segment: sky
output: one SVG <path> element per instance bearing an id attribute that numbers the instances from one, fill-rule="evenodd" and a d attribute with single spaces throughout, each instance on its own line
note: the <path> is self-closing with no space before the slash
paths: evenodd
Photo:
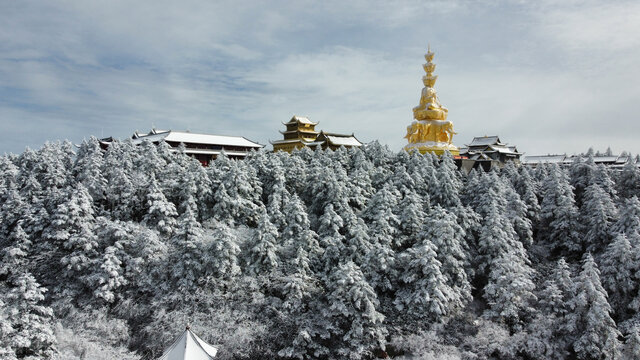
<path id="1" fill-rule="evenodd" d="M 378 141 L 397 151 L 405 145 L 406 128 L 413 120 L 412 109 L 419 101 L 427 45 L 435 52 L 438 95 L 458 133 L 452 140 L 458 147 L 469 143 L 474 136 L 495 135 L 528 155 L 583 152 L 589 149 L 640 152 L 640 1 L 427 1 L 423 0 L 371 1 L 163 1 L 22 1 L 0 0 L 0 153 L 20 153 L 27 147 L 38 149 L 44 142 L 68 139 L 77 144 L 90 136 L 123 138 L 155 128 L 239 136 L 264 144 L 281 138 L 282 123 L 298 114 L 320 123 L 316 129 L 354 134 L 363 142 Z"/>

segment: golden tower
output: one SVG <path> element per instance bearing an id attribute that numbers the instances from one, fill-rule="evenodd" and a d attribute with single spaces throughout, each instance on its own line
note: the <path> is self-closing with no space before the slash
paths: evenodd
<path id="1" fill-rule="evenodd" d="M 418 151 L 423 154 L 429 152 L 439 155 L 442 155 L 447 150 L 454 155 L 459 155 L 459 151 L 457 147 L 452 144 L 452 138 L 455 133 L 453 129 L 453 123 L 447 119 L 448 111 L 440 102 L 434 87 L 438 75 L 433 75 L 436 65 L 432 61 L 434 57 L 434 53 L 430 51 L 430 46 L 425 56 L 427 63 L 422 65 L 426 73 L 422 79 L 425 87 L 422 90 L 419 105 L 413 108 L 413 112 L 414 120 L 411 125 L 407 127 L 407 133 L 405 137 L 409 142 L 404 148 L 407 152 Z"/>

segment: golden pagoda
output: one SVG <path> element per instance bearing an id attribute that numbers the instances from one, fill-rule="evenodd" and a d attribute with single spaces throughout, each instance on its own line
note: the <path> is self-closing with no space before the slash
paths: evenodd
<path id="1" fill-rule="evenodd" d="M 426 73 L 422 79 L 425 87 L 422 90 L 419 105 L 413 108 L 413 112 L 414 120 L 411 125 L 407 127 L 407 133 L 405 137 L 409 142 L 404 148 L 407 152 L 418 151 L 423 154 L 429 152 L 440 155 L 447 151 L 454 155 L 459 155 L 459 151 L 457 147 L 452 144 L 452 138 L 455 133 L 453 127 L 453 123 L 447 119 L 448 111 L 440 102 L 434 87 L 438 75 L 433 75 L 436 65 L 432 61 L 435 55 L 429 48 L 425 56 L 427 63 L 422 65 Z"/>

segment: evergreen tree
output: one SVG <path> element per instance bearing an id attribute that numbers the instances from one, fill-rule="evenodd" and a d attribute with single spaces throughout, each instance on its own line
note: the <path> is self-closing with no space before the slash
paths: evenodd
<path id="1" fill-rule="evenodd" d="M 630 331 L 626 338 L 624 346 L 624 350 L 622 354 L 622 358 L 627 359 L 636 359 L 640 358 L 640 326 L 636 324 Z"/>
<path id="2" fill-rule="evenodd" d="M 53 356 L 56 341 L 53 332 L 53 312 L 50 308 L 43 305 L 45 289 L 39 285 L 31 274 L 24 273 L 13 279 L 13 288 L 6 294 L 7 308 L 13 330 L 9 335 L 9 342 L 18 358 L 32 357 L 37 358 L 47 358 Z"/>
<path id="3" fill-rule="evenodd" d="M 328 306 L 322 310 L 323 317 L 327 319 L 331 335 L 332 357 L 357 359 L 370 357 L 375 348 L 384 348 L 385 342 L 386 330 L 383 324 L 384 316 L 376 310 L 379 303 L 373 288 L 368 284 L 361 270 L 351 262 L 337 266 L 332 272 L 326 284 Z"/>
<path id="4" fill-rule="evenodd" d="M 583 204 L 581 210 L 582 223 L 587 225 L 587 230 L 583 240 L 583 248 L 591 252 L 600 250 L 607 246 L 611 240 L 611 224 L 617 215 L 617 211 L 609 195 L 600 188 L 596 183 L 588 186 L 584 192 L 583 197 Z"/>
<path id="5" fill-rule="evenodd" d="M 602 256 L 601 263 L 601 277 L 603 286 L 605 287 L 610 298 L 612 307 L 618 316 L 622 315 L 630 302 L 631 298 L 638 290 L 636 274 L 640 269 L 640 264 L 636 256 L 627 237 L 623 233 L 617 235 L 613 242 L 608 245 Z"/>
<path id="6" fill-rule="evenodd" d="M 84 140 L 80 146 L 72 169 L 75 179 L 84 185 L 87 189 L 93 200 L 100 203 L 105 197 L 105 191 L 107 182 L 104 176 L 103 167 L 104 160 L 103 157 L 103 151 L 100 147 L 98 140 L 93 136 L 88 140 Z"/>
<path id="7" fill-rule="evenodd" d="M 455 302 L 456 295 L 451 287 L 447 285 L 447 279 L 441 272 L 442 263 L 437 260 L 436 247 L 429 239 L 425 239 L 402 254 L 401 260 L 404 266 L 400 278 L 403 283 L 403 287 L 397 291 L 394 303 L 398 310 L 414 318 L 439 321 L 449 315 Z"/>
<path id="8" fill-rule="evenodd" d="M 519 254 L 511 252 L 506 252 L 493 261 L 488 276 L 488 282 L 484 289 L 483 296 L 489 305 L 489 310 L 484 313 L 489 317 L 500 320 L 515 328 L 519 327 L 520 323 L 534 310 L 531 307 L 533 301 L 536 299 L 533 293 L 535 286 L 532 280 L 533 272 L 528 263 Z"/>
<path id="9" fill-rule="evenodd" d="M 259 219 L 258 226 L 250 242 L 248 271 L 254 274 L 259 275 L 267 274 L 278 268 L 280 264 L 280 260 L 278 256 L 278 247 L 277 243 L 279 235 L 276 227 L 271 222 L 267 213 L 263 212 Z"/>
<path id="10" fill-rule="evenodd" d="M 298 196 L 294 194 L 284 208 L 282 213 L 287 214 L 287 224 L 281 234 L 281 242 L 283 249 L 283 258 L 290 258 L 297 254 L 297 248 L 303 248 L 309 256 L 314 257 L 318 255 L 321 251 L 317 238 L 317 234 L 310 229 L 310 223 L 307 216 L 306 208 Z"/>
<path id="11" fill-rule="evenodd" d="M 441 158 L 437 171 L 437 181 L 431 185 L 429 194 L 431 200 L 435 203 L 439 204 L 443 207 L 449 209 L 455 208 L 461 205 L 459 197 L 460 190 L 462 189 L 462 183 L 458 175 L 458 170 L 450 153 L 446 152 Z"/>
<path id="12" fill-rule="evenodd" d="M 210 270 L 215 278 L 225 280 L 230 280 L 240 273 L 240 268 L 238 265 L 238 256 L 240 253 L 240 249 L 237 243 L 237 239 L 235 235 L 227 225 L 223 224 L 218 224 L 214 230 L 209 248 L 205 251 L 210 255 L 201 265 Z"/>
<path id="13" fill-rule="evenodd" d="M 319 219 L 319 226 L 318 233 L 320 245 L 323 249 L 323 260 L 325 269 L 330 269 L 336 266 L 342 258 L 344 251 L 344 237 L 340 231 L 344 225 L 344 221 L 334 210 L 332 204 L 327 204 L 324 212 Z"/>
<path id="14" fill-rule="evenodd" d="M 577 290 L 577 295 L 573 300 L 574 311 L 570 315 L 576 325 L 577 339 L 573 346 L 578 359 L 615 359 L 620 358 L 620 344 L 618 338 L 620 334 L 610 316 L 612 311 L 607 299 L 607 295 L 600 281 L 599 271 L 591 255 L 587 254 L 583 262 L 582 270 L 576 282 Z"/>
<path id="15" fill-rule="evenodd" d="M 545 179 L 542 186 L 543 199 L 541 205 L 541 235 L 553 248 L 571 251 L 581 251 L 583 246 L 582 237 L 579 232 L 578 217 L 578 210 L 574 199 L 573 190 L 568 181 L 566 173 L 555 164 L 549 170 L 549 174 Z"/>
<path id="16" fill-rule="evenodd" d="M 636 196 L 636 197 L 640 196 L 640 169 L 637 164 L 629 160 L 625 164 L 617 179 L 617 191 L 619 195 L 622 199 L 627 199 Z"/>
<path id="17" fill-rule="evenodd" d="M 441 264 L 441 271 L 445 279 L 446 285 L 451 289 L 447 298 L 449 311 L 454 311 L 461 310 L 466 304 L 472 300 L 471 291 L 471 287 L 465 270 L 465 266 L 467 262 L 464 240 L 465 232 L 458 224 L 455 214 L 446 210 L 438 205 L 436 205 L 425 223 L 424 229 L 420 238 L 427 239 L 433 243 L 436 249 L 437 259 Z"/>
<path id="18" fill-rule="evenodd" d="M 176 224 L 176 218 L 178 214 L 174 204 L 168 201 L 163 193 L 160 189 L 154 176 L 152 174 L 146 195 L 147 211 L 143 218 L 143 224 L 144 224 L 150 227 L 154 227 L 164 234 L 171 234 L 172 231 Z"/>

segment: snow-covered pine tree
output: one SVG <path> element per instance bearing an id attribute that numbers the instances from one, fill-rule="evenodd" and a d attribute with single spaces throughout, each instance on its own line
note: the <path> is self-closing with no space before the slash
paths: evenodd
<path id="1" fill-rule="evenodd" d="M 636 325 L 631 329 L 627 335 L 622 354 L 622 359 L 640 359 L 640 325 Z"/>
<path id="2" fill-rule="evenodd" d="M 258 221 L 258 226 L 255 230 L 249 244 L 249 255 L 247 271 L 258 276 L 268 274 L 277 269 L 280 265 L 278 242 L 279 234 L 277 228 L 271 223 L 269 215 L 264 210 Z"/>
<path id="3" fill-rule="evenodd" d="M 572 346 L 578 359 L 620 359 L 620 343 L 618 339 L 621 335 L 610 315 L 612 311 L 607 299 L 607 294 L 601 284 L 600 280 L 599 271 L 592 256 L 587 253 L 583 261 L 582 270 L 576 281 L 577 296 L 572 300 L 573 311 L 568 316 L 575 325 L 577 339 Z"/>
<path id="4" fill-rule="evenodd" d="M 601 276 L 602 283 L 606 290 L 609 297 L 612 308 L 617 318 L 622 319 L 628 305 L 631 301 L 633 296 L 638 292 L 637 274 L 640 269 L 640 260 L 638 252 L 634 250 L 624 233 L 619 233 L 607 247 L 600 260 Z"/>
<path id="5" fill-rule="evenodd" d="M 46 289 L 38 284 L 34 277 L 29 272 L 21 272 L 12 276 L 8 290 L 0 288 L 0 311 L 0 334 L 2 338 L 0 346 L 4 343 L 9 345 L 9 349 L 0 347 L 0 354 L 9 359 L 35 359 L 50 358 L 54 355 L 56 341 L 53 330 L 54 315 L 52 309 L 43 305 Z"/>
<path id="6" fill-rule="evenodd" d="M 442 266 L 441 262 L 437 260 L 436 247 L 429 238 L 425 238 L 401 254 L 399 260 L 402 264 L 402 272 L 398 275 L 403 284 L 396 293 L 394 304 L 401 313 L 415 319 L 439 322 L 451 314 L 458 304 L 459 300 L 454 291 L 448 284 L 447 278 L 443 275 L 441 270 Z"/>
<path id="7" fill-rule="evenodd" d="M 611 233 L 614 234 L 624 233 L 631 243 L 634 248 L 640 248 L 640 202 L 636 196 L 633 196 L 624 200 L 623 204 L 621 204 L 618 213 L 618 218 L 611 226 Z"/>
<path id="8" fill-rule="evenodd" d="M 436 249 L 437 259 L 441 264 L 441 272 L 446 279 L 445 283 L 451 290 L 447 295 L 448 307 L 450 312 L 455 312 L 460 310 L 466 306 L 466 304 L 472 300 L 471 291 L 471 286 L 465 270 L 468 261 L 465 249 L 464 237 L 465 233 L 461 226 L 457 222 L 456 215 L 437 205 L 436 205 L 424 225 L 420 238 L 427 239 L 432 242 Z"/>
<path id="9" fill-rule="evenodd" d="M 605 248 L 611 241 L 611 224 L 617 216 L 617 210 L 610 196 L 605 192 L 596 184 L 592 184 L 587 187 L 583 194 L 583 201 L 581 209 L 580 207 L 581 222 L 586 225 L 586 233 L 583 239 L 582 249 L 591 252 L 597 252 Z"/>
<path id="10" fill-rule="evenodd" d="M 190 206 L 184 205 L 185 210 L 178 220 L 178 226 L 171 238 L 170 243 L 172 250 L 169 255 L 167 270 L 169 274 L 170 286 L 175 289 L 184 294 L 188 293 L 202 284 L 202 279 L 209 273 L 206 261 L 208 257 L 203 230 L 197 220 L 195 215 Z"/>
<path id="11" fill-rule="evenodd" d="M 424 204 L 422 198 L 414 191 L 409 191 L 398 204 L 399 211 L 399 222 L 400 234 L 398 235 L 399 239 L 397 245 L 400 250 L 403 250 L 414 245 L 418 240 L 418 236 L 423 227 L 424 221 L 426 216 L 424 210 Z"/>
<path id="12" fill-rule="evenodd" d="M 617 186 L 617 191 L 619 195 L 622 199 L 627 199 L 636 196 L 636 197 L 640 196 L 640 169 L 638 166 L 638 164 L 629 159 L 625 164 L 622 170 L 618 176 L 616 184 Z"/>
<path id="13" fill-rule="evenodd" d="M 238 257 L 240 253 L 240 248 L 236 236 L 226 224 L 220 223 L 215 228 L 211 236 L 210 245 L 204 251 L 208 255 L 203 262 L 202 266 L 211 271 L 215 279 L 226 281 L 230 280 L 240 273 L 240 268 L 238 265 Z"/>
<path id="14" fill-rule="evenodd" d="M 359 267 L 352 262 L 347 262 L 334 268 L 327 280 L 326 286 L 327 290 L 327 307 L 322 310 L 323 317 L 329 322 L 331 349 L 331 357 L 355 359 L 369 358 L 375 348 L 385 348 L 385 337 L 387 332 L 383 324 L 384 316 L 376 310 L 379 303 L 373 288 L 369 285 Z"/>
<path id="15" fill-rule="evenodd" d="M 344 225 L 344 220 L 333 210 L 333 204 L 327 204 L 323 213 L 319 219 L 319 224 L 318 233 L 320 246 L 323 250 L 322 258 L 324 269 L 327 270 L 331 269 L 338 265 L 343 256 L 345 239 L 341 231 Z"/>
<path id="16" fill-rule="evenodd" d="M 488 281 L 483 292 L 483 296 L 489 305 L 489 309 L 485 312 L 485 316 L 503 322 L 516 329 L 522 325 L 522 321 L 528 317 L 533 311 L 532 305 L 536 298 L 533 292 L 535 285 L 532 280 L 534 271 L 529 265 L 526 259 L 516 251 L 508 251 L 500 254 L 498 258 L 493 260 L 488 276 Z"/>
<path id="17" fill-rule="evenodd" d="M 310 258 L 316 258 L 322 251 L 318 242 L 318 235 L 310 229 L 310 224 L 304 204 L 296 194 L 293 194 L 290 199 L 283 209 L 283 213 L 287 215 L 287 222 L 286 226 L 280 235 L 281 239 L 280 241 L 282 248 L 283 258 L 291 258 L 296 256 L 298 247 L 304 249 Z"/>
<path id="18" fill-rule="evenodd" d="M 101 149 L 98 141 L 94 136 L 88 140 L 84 140 L 80 146 L 72 169 L 72 173 L 76 180 L 84 185 L 95 202 L 99 203 L 103 201 L 105 197 L 105 192 L 107 183 L 103 171 L 104 165 L 103 150 Z"/>
<path id="19" fill-rule="evenodd" d="M 147 226 L 155 228 L 165 235 L 171 234 L 176 224 L 176 218 L 178 215 L 175 205 L 166 199 L 157 182 L 154 175 L 150 175 L 150 179 L 147 190 L 146 199 L 147 210 L 141 222 Z"/>
<path id="20" fill-rule="evenodd" d="M 582 251 L 583 245 L 582 237 L 580 231 L 578 213 L 572 187 L 569 183 L 566 174 L 558 165 L 554 164 L 549 167 L 549 173 L 544 180 L 542 184 L 542 189 L 543 199 L 541 203 L 541 226 L 539 236 L 546 240 L 554 249 L 560 249 L 571 252 L 578 252 Z"/>
<path id="21" fill-rule="evenodd" d="M 441 158 L 437 170 L 437 181 L 431 185 L 429 194 L 431 200 L 435 203 L 439 204 L 443 207 L 449 209 L 455 208 L 461 205 L 459 194 L 463 185 L 459 177 L 459 173 L 452 156 L 448 151 Z"/>

